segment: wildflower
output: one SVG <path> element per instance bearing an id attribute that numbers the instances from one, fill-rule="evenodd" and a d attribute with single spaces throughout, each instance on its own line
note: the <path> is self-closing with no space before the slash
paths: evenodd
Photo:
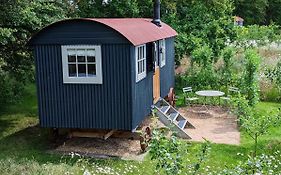
<path id="1" fill-rule="evenodd" d="M 91 175 L 91 173 L 86 169 L 83 174 L 84 175 Z"/>

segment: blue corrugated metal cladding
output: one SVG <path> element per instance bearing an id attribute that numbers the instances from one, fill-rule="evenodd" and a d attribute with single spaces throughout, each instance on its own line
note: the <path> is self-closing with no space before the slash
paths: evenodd
<path id="1" fill-rule="evenodd" d="M 133 126 L 136 127 L 144 118 L 150 114 L 151 110 L 151 105 L 153 105 L 153 71 L 147 73 L 147 77 L 136 84 L 136 76 L 132 76 L 132 93 L 133 113 Z M 167 38 L 166 40 L 165 38 L 166 48 L 166 65 L 160 68 L 160 94 L 163 99 L 168 94 L 171 87 L 174 87 L 174 38 Z M 135 68 L 135 63 L 133 62 L 131 63 L 132 71 L 132 75 L 136 75 Z M 132 52 L 132 60 L 134 60 L 135 48 L 133 47 L 131 48 Z"/>
<path id="2" fill-rule="evenodd" d="M 66 22 L 61 25 L 54 26 L 41 34 L 34 39 L 31 44 L 33 46 L 36 65 L 36 74 L 40 123 L 42 127 L 97 129 L 108 129 L 133 130 L 150 112 L 151 105 L 153 104 L 153 72 L 148 72 L 146 78 L 137 83 L 135 79 L 135 47 L 131 44 L 125 38 L 115 31 L 101 24 L 85 21 L 79 22 L 76 21 L 72 22 Z M 86 44 L 101 45 L 102 53 L 102 62 L 103 84 L 63 84 L 63 78 L 61 56 L 61 45 L 72 45 L 77 45 Z M 174 86 L 174 38 L 170 38 L 166 40 L 166 65 L 161 70 L 160 81 L 161 79 L 161 96 L 163 97 L 167 95 L 169 88 Z"/>

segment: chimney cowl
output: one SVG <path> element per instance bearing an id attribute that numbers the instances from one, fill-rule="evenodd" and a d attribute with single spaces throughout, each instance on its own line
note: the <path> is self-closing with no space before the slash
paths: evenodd
<path id="1" fill-rule="evenodd" d="M 160 0 L 155 0 L 154 3 L 154 14 L 152 22 L 153 23 L 158 26 L 161 27 L 160 12 Z"/>

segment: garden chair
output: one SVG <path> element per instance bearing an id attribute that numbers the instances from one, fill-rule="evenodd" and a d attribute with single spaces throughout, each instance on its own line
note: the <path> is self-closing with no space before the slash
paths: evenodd
<path id="1" fill-rule="evenodd" d="M 182 89 L 184 94 L 185 102 L 186 103 L 191 106 L 193 106 L 191 105 L 195 103 L 194 102 L 199 100 L 199 98 L 191 96 L 192 92 L 192 87 L 185 87 Z"/>
<path id="2" fill-rule="evenodd" d="M 230 102 L 232 96 L 234 95 L 238 95 L 240 93 L 239 88 L 233 87 L 229 87 L 228 91 L 227 96 L 220 97 L 220 99 L 224 101 L 226 103 Z"/>

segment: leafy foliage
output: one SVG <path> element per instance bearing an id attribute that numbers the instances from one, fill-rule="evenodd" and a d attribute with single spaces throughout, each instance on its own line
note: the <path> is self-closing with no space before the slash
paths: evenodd
<path id="1" fill-rule="evenodd" d="M 2 71 L 0 70 L 1 71 L 0 74 L 0 85 L 1 83 L 0 90 L 0 108 L 4 106 L 3 105 L 9 102 L 10 97 L 12 97 L 14 95 L 11 90 L 12 87 L 11 82 L 10 80 L 9 82 L 9 77 Z"/>
<path id="2" fill-rule="evenodd" d="M 183 55 L 190 55 L 192 51 L 202 46 L 207 45 L 212 49 L 214 56 L 213 58 L 216 59 L 220 55 L 221 51 L 226 45 L 226 40 L 232 40 L 235 36 L 233 29 L 232 13 L 233 7 L 231 1 L 227 0 L 212 0 L 207 2 L 199 0 L 200 1 L 178 1 L 177 4 L 176 22 L 174 25 L 179 33 L 179 36 L 177 40 L 177 53 L 180 58 Z"/>
<path id="3" fill-rule="evenodd" d="M 179 149 L 180 142 L 178 140 L 175 135 L 172 135 L 170 139 L 167 138 L 161 131 L 155 130 L 153 132 L 153 136 L 150 145 L 150 150 L 151 160 L 156 160 L 156 170 L 164 170 L 165 174 L 170 175 L 178 174 L 182 171 L 181 170 L 183 167 L 182 163 L 183 163 L 182 157 L 180 156 Z"/>
<path id="4" fill-rule="evenodd" d="M 201 169 L 203 164 L 207 159 L 210 153 L 210 142 L 205 139 L 205 142 L 201 144 L 201 147 L 199 151 L 196 156 L 197 158 L 197 162 L 193 165 L 194 167 L 194 171 L 190 174 L 196 175 L 200 169 Z"/>
<path id="5" fill-rule="evenodd" d="M 93 1 L 91 0 L 79 0 L 76 5 L 76 9 L 78 9 L 76 12 L 76 16 L 81 17 L 137 17 L 141 14 L 140 13 L 137 1 L 135 0 L 127 0 L 123 1 L 113 0 L 108 1 L 100 0 Z"/>
<path id="6" fill-rule="evenodd" d="M 246 24 L 261 24 L 265 23 L 266 19 L 266 12 L 268 5 L 268 0 L 257 0 L 249 1 L 239 0 L 235 0 L 235 15 L 242 16 L 240 17 L 244 18 Z"/>
<path id="7" fill-rule="evenodd" d="M 267 71 L 266 69 L 265 74 L 269 80 L 273 83 L 277 85 L 279 92 L 280 96 L 281 94 L 281 62 L 280 60 L 274 68 L 267 68 Z"/>
<path id="8" fill-rule="evenodd" d="M 161 172 L 168 175 L 185 174 L 197 174 L 199 170 L 201 170 L 203 164 L 207 159 L 210 152 L 210 142 L 206 140 L 200 147 L 196 155 L 197 160 L 193 163 L 185 164 L 183 160 L 183 155 L 188 153 L 186 149 L 183 149 L 183 143 L 176 137 L 174 132 L 170 137 L 167 136 L 167 132 L 157 129 L 153 129 L 153 136 L 150 145 L 150 150 L 149 152 L 151 156 L 151 160 L 154 160 L 156 163 L 156 171 Z"/>
<path id="9" fill-rule="evenodd" d="M 237 37 L 234 43 L 236 45 L 235 46 L 243 48 L 250 48 L 263 46 L 268 45 L 275 42 L 280 42 L 281 36 L 280 27 L 275 25 L 263 26 L 254 25 L 250 25 L 246 27 L 235 27 L 235 31 L 237 35 Z"/>
<path id="10" fill-rule="evenodd" d="M 254 150 L 254 156 L 258 155 L 257 154 L 258 138 L 268 132 L 269 128 L 276 125 L 280 125 L 281 123 L 281 118 L 280 114 L 267 114 L 267 116 L 261 115 L 255 111 L 254 110 L 253 115 L 251 115 L 244 117 L 241 118 L 242 122 L 242 126 L 253 140 L 255 141 Z"/>
<path id="11" fill-rule="evenodd" d="M 246 25 L 254 25 L 252 24 L 262 25 L 266 24 L 268 25 L 274 23 L 280 25 L 281 23 L 281 13 L 280 15 L 281 1 L 279 0 L 255 0 L 251 1 L 239 0 L 234 0 L 235 7 L 234 14 L 243 18 Z"/>
<path id="12" fill-rule="evenodd" d="M 258 91 L 259 91 L 258 73 L 261 59 L 259 55 L 256 50 L 255 50 L 250 49 L 245 52 L 245 62 L 246 60 L 245 70 L 243 78 L 243 84 L 244 82 L 243 90 L 246 95 L 246 97 L 249 101 L 249 105 L 254 106 L 259 100 L 259 95 Z"/>
<path id="13" fill-rule="evenodd" d="M 16 97 L 20 96 L 24 84 L 29 81 L 33 80 L 33 75 L 34 71 L 33 60 L 26 46 L 27 41 L 31 36 L 33 34 L 44 26 L 61 18 L 65 18 L 65 12 L 63 3 L 59 1 L 53 2 L 42 0 L 10 0 L 0 4 L 0 67 L 1 85 L 2 92 L 7 92 L 1 98 L 2 103 L 12 101 L 8 99 L 17 99 Z"/>
<path id="14" fill-rule="evenodd" d="M 235 49 L 231 47 L 226 47 L 223 51 L 222 53 L 222 57 L 224 65 L 223 64 L 221 75 L 221 82 L 224 82 L 224 87 L 225 85 L 227 90 L 232 83 L 233 85 L 233 75 L 234 77 L 233 68 L 233 64 L 234 60 L 233 60 L 235 52 Z"/>
<path id="15" fill-rule="evenodd" d="M 270 127 L 277 126 L 281 124 L 281 115 L 280 111 L 271 111 L 270 113 L 266 113 L 266 115 L 259 113 L 256 109 L 251 106 L 250 106 L 248 101 L 245 97 L 241 96 L 238 97 L 233 99 L 232 100 L 232 104 L 234 113 L 239 117 L 239 122 L 241 126 L 246 132 L 254 141 L 254 149 L 253 154 L 254 158 L 257 154 L 257 150 L 258 142 L 259 137 L 267 133 Z"/>
<path id="16" fill-rule="evenodd" d="M 281 156 L 280 151 L 276 151 L 273 155 L 269 155 L 263 154 L 259 156 L 255 157 L 249 156 L 248 157 L 246 160 L 242 161 L 237 165 L 233 168 L 224 169 L 222 172 L 213 172 L 210 174 L 219 174 L 236 175 L 255 174 L 280 174 L 281 172 L 280 166 L 281 162 L 280 161 L 281 159 L 280 154 Z"/>
<path id="17" fill-rule="evenodd" d="M 253 111 L 251 106 L 249 106 L 249 103 L 247 99 L 243 96 L 240 95 L 236 97 L 231 99 L 231 101 L 233 109 L 232 109 L 234 113 L 238 118 L 239 123 L 242 124 L 243 122 L 242 118 L 247 118 L 249 116 L 253 116 Z"/>
<path id="18" fill-rule="evenodd" d="M 281 25 L 281 0 L 268 0 L 267 17 L 267 19 L 266 23 L 269 24 L 274 23 L 278 25 Z"/>

